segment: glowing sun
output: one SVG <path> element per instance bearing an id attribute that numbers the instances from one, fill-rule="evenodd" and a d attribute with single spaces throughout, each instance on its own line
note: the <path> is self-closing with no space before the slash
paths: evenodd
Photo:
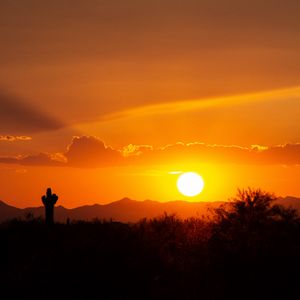
<path id="1" fill-rule="evenodd" d="M 201 193 L 204 187 L 204 182 L 202 177 L 196 173 L 192 172 L 187 172 L 180 175 L 177 181 L 177 187 L 180 193 L 184 195 L 185 196 L 192 197 L 197 195 Z"/>

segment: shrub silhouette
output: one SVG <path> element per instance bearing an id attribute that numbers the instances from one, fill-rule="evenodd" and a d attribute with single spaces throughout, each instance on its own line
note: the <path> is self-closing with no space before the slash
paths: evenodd
<path id="1" fill-rule="evenodd" d="M 58 197 L 56 194 L 52 194 L 51 188 L 48 188 L 46 192 L 46 195 L 43 195 L 41 199 L 42 199 L 42 202 L 45 207 L 45 214 L 46 224 L 51 225 L 54 223 L 54 207 L 58 199 Z"/>

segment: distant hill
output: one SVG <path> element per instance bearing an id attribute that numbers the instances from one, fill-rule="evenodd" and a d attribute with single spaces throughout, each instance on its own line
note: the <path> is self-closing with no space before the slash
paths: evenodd
<path id="1" fill-rule="evenodd" d="M 82 206 L 73 209 L 69 209 L 62 206 L 57 206 L 55 209 L 55 220 L 61 222 L 65 222 L 68 218 L 72 220 L 92 220 L 96 218 L 109 220 L 112 219 L 116 221 L 129 222 L 134 222 L 144 218 L 151 218 L 159 216 L 165 213 L 172 214 L 174 213 L 183 218 L 204 216 L 210 214 L 210 210 L 219 206 L 225 202 L 196 202 L 172 201 L 163 203 L 156 201 L 147 200 L 143 201 L 137 201 L 125 198 L 118 201 L 103 205 L 98 204 Z M 35 217 L 44 217 L 44 207 L 30 207 L 22 209 L 11 206 L 0 200 L 0 222 L 10 219 L 17 218 L 25 219 L 28 214 L 31 214 Z M 300 213 L 300 198 L 292 197 L 286 197 L 277 199 L 277 203 L 288 207 L 290 206 L 296 208 Z"/>
<path id="2" fill-rule="evenodd" d="M 295 209 L 300 213 L 300 198 L 289 196 L 282 198 L 278 198 L 277 203 L 282 205 L 286 207 L 291 207 Z"/>

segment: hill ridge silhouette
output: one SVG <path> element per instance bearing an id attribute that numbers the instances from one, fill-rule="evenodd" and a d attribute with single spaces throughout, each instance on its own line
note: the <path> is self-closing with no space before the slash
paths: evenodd
<path id="1" fill-rule="evenodd" d="M 59 222 L 65 222 L 68 218 L 72 220 L 83 220 L 90 221 L 94 219 L 112 219 L 116 221 L 127 222 L 134 222 L 144 218 L 153 218 L 166 213 L 171 214 L 175 214 L 182 218 L 197 217 L 204 215 L 209 215 L 209 208 L 215 208 L 227 202 L 225 201 L 202 201 L 192 202 L 177 200 L 162 202 L 148 199 L 141 201 L 131 199 L 127 197 L 122 198 L 122 199 L 105 204 L 94 203 L 73 208 L 69 208 L 59 205 L 55 208 L 55 220 Z M 31 214 L 34 217 L 44 217 L 44 206 L 20 208 L 11 205 L 0 199 L 0 222 L 15 218 L 25 219 L 27 215 Z M 280 197 L 277 199 L 277 203 L 287 207 L 295 207 L 300 213 L 300 198 L 290 196 L 285 197 Z"/>

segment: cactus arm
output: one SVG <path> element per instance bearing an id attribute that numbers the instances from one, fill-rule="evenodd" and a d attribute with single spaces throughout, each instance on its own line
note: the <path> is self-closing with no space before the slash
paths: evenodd
<path id="1" fill-rule="evenodd" d="M 46 202 L 47 199 L 45 195 L 41 197 L 43 205 L 46 205 L 47 201 Z"/>
<path id="2" fill-rule="evenodd" d="M 55 205 L 58 199 L 58 196 L 55 194 L 52 195 L 52 200 Z"/>

